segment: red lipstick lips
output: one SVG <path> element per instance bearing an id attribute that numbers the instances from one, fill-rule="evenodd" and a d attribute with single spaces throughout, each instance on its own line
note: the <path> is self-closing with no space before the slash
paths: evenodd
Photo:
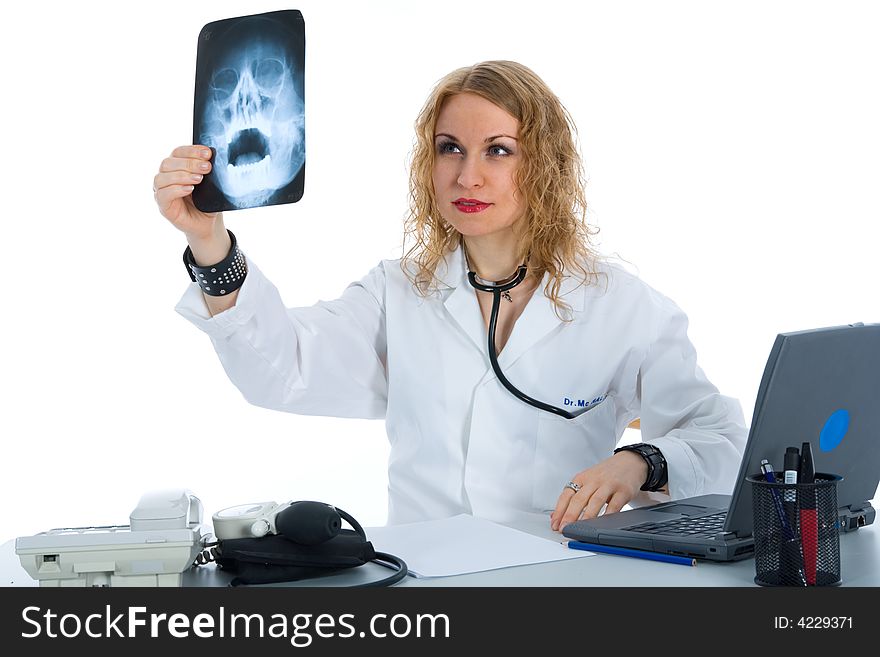
<path id="1" fill-rule="evenodd" d="M 483 211 L 491 205 L 490 203 L 486 203 L 476 199 L 459 198 L 453 201 L 453 205 L 460 211 L 466 213 L 474 213 Z"/>

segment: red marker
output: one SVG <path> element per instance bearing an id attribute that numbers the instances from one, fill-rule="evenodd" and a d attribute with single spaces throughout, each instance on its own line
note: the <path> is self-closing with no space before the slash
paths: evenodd
<path id="1" fill-rule="evenodd" d="M 818 539 L 818 527 L 815 490 L 811 486 L 799 490 L 800 527 L 806 579 L 808 585 L 816 585 L 816 576 Z M 810 442 L 803 442 L 801 450 L 800 469 L 798 475 L 798 483 L 813 484 L 815 480 L 815 472 Z"/>

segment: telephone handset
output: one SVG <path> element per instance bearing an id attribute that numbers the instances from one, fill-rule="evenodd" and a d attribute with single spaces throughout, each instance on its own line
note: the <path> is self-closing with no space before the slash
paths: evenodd
<path id="1" fill-rule="evenodd" d="M 407 566 L 403 560 L 393 555 L 375 551 L 360 524 L 345 511 L 321 502 L 297 501 L 284 503 L 266 502 L 229 507 L 213 514 L 214 533 L 217 539 L 196 561 L 200 564 L 214 560 L 220 568 L 235 575 L 230 585 L 274 583 L 293 581 L 329 574 L 335 571 L 362 565 L 370 561 L 396 568 L 394 575 L 359 586 L 387 586 L 399 582 L 407 573 Z M 352 526 L 351 530 L 342 528 L 342 519 Z"/>
<path id="2" fill-rule="evenodd" d="M 142 495 L 135 509 L 131 512 L 129 520 L 132 531 L 146 531 L 170 529 L 184 529 L 190 526 L 202 524 L 203 515 L 203 507 L 200 499 L 188 491 L 179 489 L 173 489 L 148 492 Z"/>

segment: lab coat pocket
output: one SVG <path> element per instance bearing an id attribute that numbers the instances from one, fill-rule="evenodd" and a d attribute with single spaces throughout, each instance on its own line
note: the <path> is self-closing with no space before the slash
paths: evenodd
<path id="1" fill-rule="evenodd" d="M 614 399 L 609 396 L 602 404 L 590 411 L 570 420 L 542 411 L 538 421 L 538 431 L 535 447 L 535 466 L 533 474 L 533 506 L 540 511 L 553 511 L 567 481 L 576 474 L 610 456 L 615 445 L 615 412 Z"/>

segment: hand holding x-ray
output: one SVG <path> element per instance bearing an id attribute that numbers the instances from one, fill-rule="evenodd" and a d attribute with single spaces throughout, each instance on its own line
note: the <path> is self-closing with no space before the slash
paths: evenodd
<path id="1" fill-rule="evenodd" d="M 161 162 L 159 170 L 153 181 L 154 198 L 162 215 L 177 228 L 186 234 L 190 245 L 206 245 L 215 240 L 219 246 L 206 249 L 221 256 L 211 261 L 208 253 L 210 262 L 221 260 L 229 241 L 224 228 L 221 213 L 204 213 L 197 209 L 192 200 L 194 190 L 211 170 L 211 151 L 205 145 L 186 145 L 175 148 L 170 155 Z"/>
<path id="2" fill-rule="evenodd" d="M 295 9 L 215 21 L 206 25 L 199 34 L 194 104 L 193 143 L 207 145 L 213 152 L 212 169 L 195 189 L 192 198 L 195 207 L 206 213 L 296 202 L 303 194 L 305 158 L 304 83 L 304 25 L 301 13 Z"/>

